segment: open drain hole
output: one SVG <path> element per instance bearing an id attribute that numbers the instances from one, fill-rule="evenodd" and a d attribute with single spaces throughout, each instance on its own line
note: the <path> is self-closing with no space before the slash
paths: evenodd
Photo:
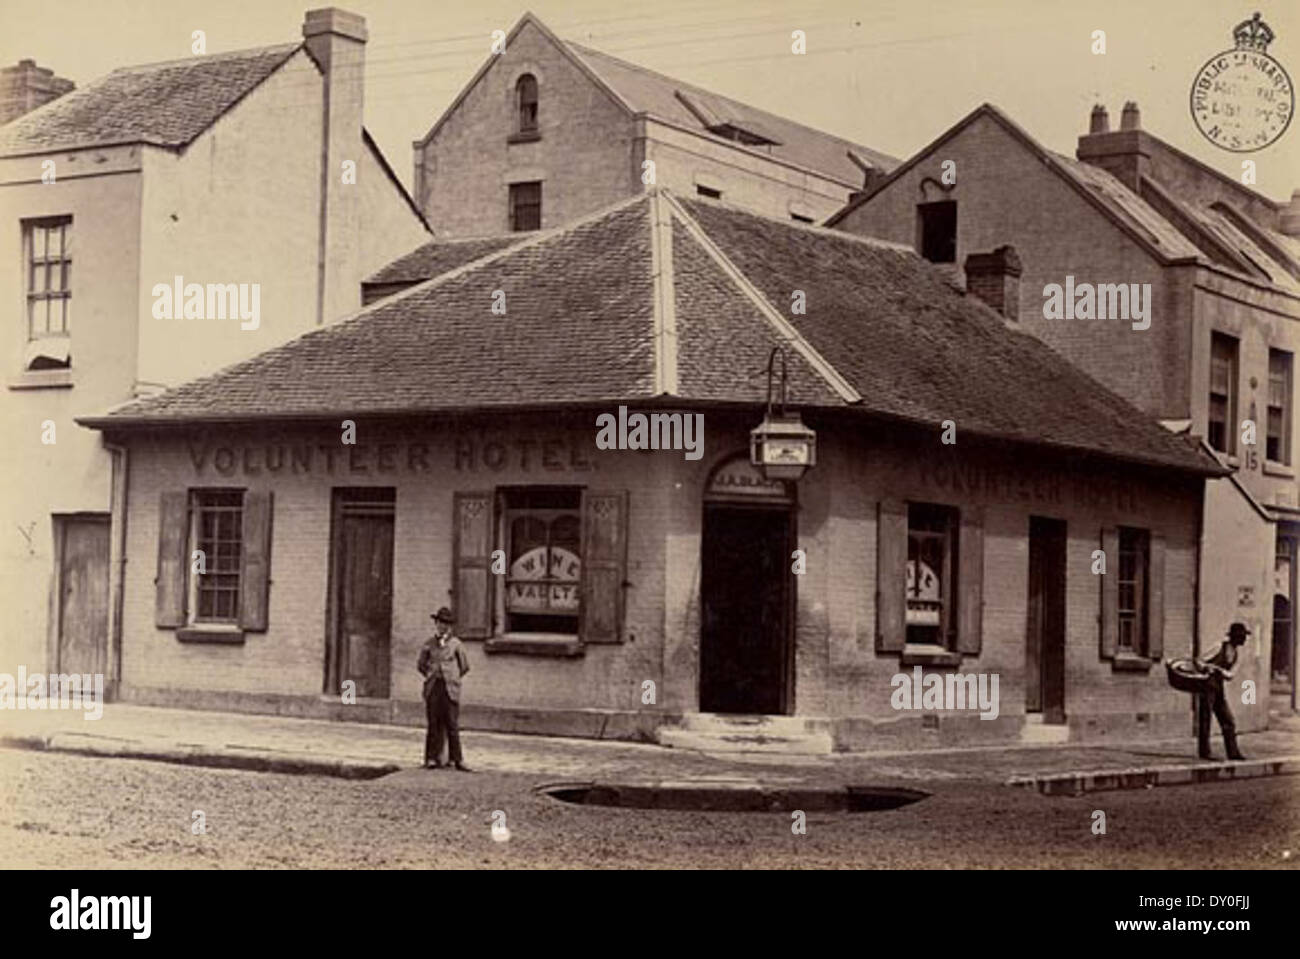
<path id="1" fill-rule="evenodd" d="M 568 804 L 643 809 L 694 811 L 833 811 L 856 813 L 889 810 L 910 804 L 928 797 L 928 792 L 906 788 L 853 785 L 845 787 L 765 787 L 706 784 L 622 784 L 583 782 L 539 786 L 536 791 Z"/>

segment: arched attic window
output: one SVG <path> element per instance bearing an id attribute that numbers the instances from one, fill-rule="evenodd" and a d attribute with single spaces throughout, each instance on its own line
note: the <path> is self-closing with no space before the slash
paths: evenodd
<path id="1" fill-rule="evenodd" d="M 532 74 L 522 74 L 516 83 L 517 133 L 535 133 L 538 128 L 538 87 L 536 79 Z"/>

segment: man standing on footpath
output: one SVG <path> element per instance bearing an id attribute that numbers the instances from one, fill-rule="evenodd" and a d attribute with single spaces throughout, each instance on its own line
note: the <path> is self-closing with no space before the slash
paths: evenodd
<path id="1" fill-rule="evenodd" d="M 1228 760 L 1243 760 L 1247 758 L 1239 751 L 1234 717 L 1228 702 L 1228 691 L 1225 687 L 1226 680 L 1231 679 L 1238 656 L 1238 648 L 1245 643 L 1250 632 L 1245 623 L 1233 622 L 1230 627 L 1227 637 L 1215 654 L 1200 661 L 1211 674 L 1204 690 L 1200 695 L 1198 710 L 1198 754 L 1201 759 L 1213 759 L 1210 747 L 1211 713 L 1219 720 Z"/>
<path id="2" fill-rule="evenodd" d="M 440 758 L 444 737 L 449 740 L 449 763 L 462 772 L 472 771 L 463 761 L 458 725 L 458 712 L 462 678 L 470 669 L 461 641 L 450 632 L 455 616 L 445 605 L 432 615 L 435 623 L 435 633 L 421 648 L 416 666 L 425 679 L 423 688 L 428 726 L 425 747 L 425 768 L 443 768 Z"/>

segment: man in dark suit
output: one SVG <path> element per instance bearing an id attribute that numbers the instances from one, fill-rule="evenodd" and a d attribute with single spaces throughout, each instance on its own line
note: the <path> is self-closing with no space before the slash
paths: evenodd
<path id="1" fill-rule="evenodd" d="M 463 760 L 458 727 L 458 711 L 462 679 L 470 667 L 461 641 L 450 632 L 455 616 L 445 605 L 432 615 L 435 623 L 435 633 L 421 648 L 416 667 L 425 678 L 423 688 L 428 726 L 425 747 L 425 768 L 442 768 L 440 757 L 444 738 L 449 739 L 449 761 L 458 771 L 471 772 Z"/>
<path id="2" fill-rule="evenodd" d="M 1235 723 L 1225 688 L 1225 680 L 1231 679 L 1238 655 L 1237 650 L 1251 633 L 1245 624 L 1238 622 L 1231 625 L 1226 639 L 1213 655 L 1200 661 L 1208 670 L 1211 675 L 1198 705 L 1198 751 L 1200 759 L 1213 759 L 1210 747 L 1210 716 L 1212 711 L 1219 722 L 1224 740 L 1227 758 L 1231 760 L 1242 760 L 1246 758 L 1238 748 Z"/>

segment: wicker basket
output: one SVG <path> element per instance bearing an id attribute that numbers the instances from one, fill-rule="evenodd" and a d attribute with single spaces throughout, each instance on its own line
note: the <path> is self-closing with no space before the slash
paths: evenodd
<path id="1" fill-rule="evenodd" d="M 1211 679 L 1211 674 L 1201 669 L 1190 659 L 1180 659 L 1165 661 L 1169 684 L 1174 688 L 1181 691 L 1192 693 L 1199 693 L 1205 690 Z"/>

